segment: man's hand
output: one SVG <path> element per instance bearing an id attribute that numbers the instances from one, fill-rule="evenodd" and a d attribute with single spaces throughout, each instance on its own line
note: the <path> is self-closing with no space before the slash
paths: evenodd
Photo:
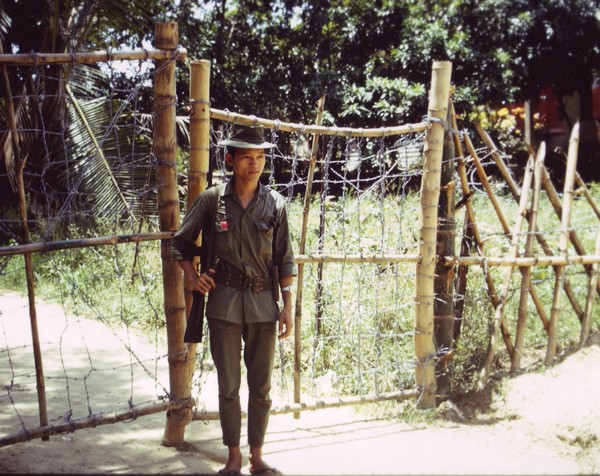
<path id="1" fill-rule="evenodd" d="M 212 277 L 214 274 L 214 269 L 209 269 L 208 273 L 204 273 L 200 275 L 196 275 L 193 280 L 192 287 L 193 290 L 201 292 L 202 294 L 206 294 L 211 290 L 216 288 L 216 283 Z"/>
<path id="2" fill-rule="evenodd" d="M 280 313 L 278 319 L 278 326 L 279 332 L 278 339 L 284 339 L 290 336 L 293 327 L 293 323 L 291 309 L 288 307 L 284 306 L 283 310 Z"/>
<path id="3" fill-rule="evenodd" d="M 184 272 L 185 278 L 190 282 L 192 290 L 201 292 L 202 294 L 206 294 L 212 289 L 216 289 L 216 284 L 212 277 L 215 273 L 215 270 L 211 268 L 208 272 L 198 275 L 191 261 L 179 261 L 179 263 Z"/>

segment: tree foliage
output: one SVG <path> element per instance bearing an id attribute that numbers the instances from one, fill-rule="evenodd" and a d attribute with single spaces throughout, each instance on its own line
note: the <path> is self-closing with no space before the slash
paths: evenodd
<path id="1" fill-rule="evenodd" d="M 323 93 L 328 95 L 326 106 L 330 122 L 364 126 L 418 119 L 426 109 L 426 89 L 429 82 L 433 60 L 450 60 L 453 64 L 453 81 L 456 86 L 455 99 L 462 110 L 470 111 L 483 104 L 498 105 L 535 96 L 543 86 L 551 85 L 558 97 L 577 91 L 588 91 L 600 65 L 600 0 L 406 0 L 399 1 L 331 0 L 228 1 L 199 3 L 192 0 L 182 0 L 171 9 L 170 17 L 179 23 L 183 42 L 193 57 L 212 59 L 214 101 L 216 106 L 298 121 L 310 121 L 314 114 L 314 103 Z"/>
<path id="2" fill-rule="evenodd" d="M 314 120 L 316 100 L 327 94 L 325 122 L 329 124 L 360 127 L 392 125 L 420 120 L 426 111 L 427 94 L 433 60 L 450 60 L 453 64 L 454 101 L 458 110 L 469 113 L 483 106 L 497 106 L 536 96 L 541 88 L 550 85 L 558 97 L 578 91 L 588 106 L 591 84 L 598 76 L 600 58 L 600 0 L 201 0 L 3 0 L 0 4 L 0 38 L 5 52 L 53 51 L 65 52 L 111 48 L 136 48 L 153 39 L 155 21 L 175 21 L 179 24 L 180 43 L 187 48 L 189 58 L 212 60 L 211 106 L 286 121 L 309 123 Z M 49 131 L 65 131 L 71 116 L 61 90 L 66 83 L 76 87 L 79 76 L 72 74 L 76 68 L 61 71 L 56 74 L 66 74 L 65 81 L 43 83 L 39 116 L 21 104 L 17 109 L 22 125 L 35 129 L 41 120 Z M 190 76 L 185 68 L 178 68 L 178 98 L 182 106 L 187 104 Z M 86 77 L 98 78 L 98 87 L 124 89 L 132 87 L 129 78 L 113 76 L 111 84 L 90 72 Z M 28 160 L 42 170 L 54 158 L 31 153 Z M 29 151 L 43 150 L 38 137 L 22 145 Z M 144 112 L 151 112 L 150 98 L 140 97 L 139 108 Z M 11 78 L 11 86 L 21 84 L 29 88 L 27 78 Z M 9 175 L 13 165 L 4 151 Z M 23 96 L 22 91 L 12 90 L 14 98 Z M 587 118 L 592 114 L 589 107 L 581 112 Z M 32 192 L 39 191 L 39 184 L 31 183 Z M 99 107 L 96 118 L 103 117 Z"/>

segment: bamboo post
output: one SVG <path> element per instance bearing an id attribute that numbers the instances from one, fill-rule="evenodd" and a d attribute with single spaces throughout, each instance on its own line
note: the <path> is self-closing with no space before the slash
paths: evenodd
<path id="1" fill-rule="evenodd" d="M 186 209 L 189 210 L 191 206 L 200 193 L 206 189 L 208 185 L 210 130 L 210 60 L 205 60 L 191 61 L 190 78 L 190 144 Z M 186 281 L 184 288 L 186 307 L 186 316 L 188 316 L 192 303 L 192 289 Z M 193 264 L 198 265 L 197 256 Z"/>
<path id="2" fill-rule="evenodd" d="M 433 336 L 433 325 L 434 277 L 436 257 L 436 237 L 440 188 L 441 163 L 443 151 L 444 125 L 447 119 L 452 63 L 435 61 L 432 68 L 432 79 L 429 97 L 428 116 L 432 122 L 427 131 L 424 148 L 424 167 L 420 193 L 419 236 L 421 261 L 416 266 L 415 332 L 414 336 L 416 363 L 416 384 L 419 395 L 417 406 L 421 408 L 435 408 L 436 404 L 435 357 L 435 348 Z"/>
<path id="3" fill-rule="evenodd" d="M 44 426 L 48 424 L 48 418 L 42 355 L 37 322 L 37 314 L 35 296 L 35 282 L 32 257 L 30 251 L 23 254 L 25 264 L 28 295 L 29 313 L 32 338 L 32 343 L 34 362 L 36 373 L 36 384 L 40 425 Z M 22 224 L 22 240 L 25 245 L 30 244 L 27 207 L 23 174 L 26 163 L 26 159 L 21 158 L 20 151 L 20 144 L 9 79 L 6 65 L 2 63 L 2 75 L 4 86 L 5 101 L 7 106 L 7 116 L 10 128 L 12 151 L 13 158 L 17 171 L 16 177 L 20 216 Z M 46 442 L 50 438 L 46 435 L 41 438 Z M 2 46 L 0 41 L 0 53 L 3 53 Z"/>
<path id="4" fill-rule="evenodd" d="M 209 60 L 191 61 L 190 80 L 190 101 L 191 105 L 190 116 L 190 147 L 188 173 L 188 185 L 186 207 L 188 211 L 196 199 L 208 186 L 210 135 L 210 68 L 211 64 Z M 187 377 L 191 388 L 192 380 L 196 365 L 196 343 L 187 343 L 188 373 Z M 186 320 L 190 313 L 193 299 L 193 291 L 189 283 L 184 280 L 185 312 Z M 197 266 L 199 260 L 197 256 L 194 260 L 194 265 Z M 201 238 L 196 244 L 201 245 Z"/>
<path id="5" fill-rule="evenodd" d="M 470 203 L 471 193 L 467 178 L 462 146 L 458 132 L 458 126 L 455 109 L 452 100 L 450 102 L 450 114 L 452 126 L 456 160 L 457 164 L 457 170 L 460 180 L 462 196 L 461 201 L 465 200 L 465 215 L 463 231 L 461 242 L 460 257 L 469 256 L 472 247 L 474 243 L 474 223 L 471 202 Z M 453 341 L 456 342 L 460 335 L 465 301 L 464 297 L 466 293 L 468 266 L 459 265 L 456 278 L 455 289 L 456 299 L 454 309 L 454 318 Z"/>
<path id="6" fill-rule="evenodd" d="M 301 329 L 302 307 L 303 273 L 304 265 L 300 262 L 297 266 L 297 281 L 294 324 L 294 403 L 300 403 L 301 395 Z M 303 216 L 299 248 L 300 254 L 304 254 L 306 250 L 306 239 L 310 206 L 310 202 L 312 194 L 312 187 L 316 165 L 318 147 L 319 135 L 316 133 L 313 137 L 307 182 L 303 205 Z M 325 96 L 321 96 L 317 104 L 316 126 L 320 126 L 323 118 L 325 100 Z M 299 419 L 300 413 L 295 411 L 294 418 Z"/>
<path id="7" fill-rule="evenodd" d="M 559 251 L 561 256 L 567 258 L 568 254 L 568 246 L 570 238 L 571 214 L 571 207 L 573 199 L 574 180 L 577 163 L 579 136 L 579 121 L 572 128 L 569 144 L 567 165 L 565 179 L 561 223 L 561 232 L 559 242 Z M 562 294 L 564 279 L 564 265 L 557 268 L 548 336 L 548 343 L 545 361 L 546 365 L 552 365 L 556 353 L 557 341 L 556 343 L 558 321 L 560 312 L 560 298 Z"/>
<path id="8" fill-rule="evenodd" d="M 515 339 L 514 352 L 511 364 L 511 371 L 514 372 L 520 369 L 521 357 L 526 326 L 528 311 L 527 307 L 531 284 L 531 266 L 522 270 L 522 280 L 520 292 L 518 311 L 517 324 L 515 334 Z M 537 226 L 537 220 L 540 198 L 543 167 L 546 151 L 546 147 L 545 142 L 542 142 L 537 153 L 534 166 L 534 185 L 532 201 L 532 205 L 525 247 L 524 257 L 533 257 L 533 233 Z"/>
<path id="9" fill-rule="evenodd" d="M 167 60 L 157 60 L 154 78 L 154 114 L 153 153 L 157 162 L 157 178 L 159 222 L 161 231 L 176 231 L 180 226 L 179 205 L 176 166 L 176 120 L 175 62 Z M 167 333 L 170 388 L 170 401 L 182 402 L 190 399 L 190 387 L 187 371 L 188 354 L 183 339 L 186 322 L 182 272 L 177 263 L 171 259 L 170 250 L 171 240 L 161 240 L 161 258 L 162 262 L 164 305 Z M 191 420 L 191 410 L 187 405 L 182 408 L 167 411 L 166 423 L 162 444 L 166 446 L 178 446 L 183 443 L 185 427 Z M 175 50 L 178 42 L 178 28 L 176 23 L 157 23 L 155 29 L 155 42 L 157 48 Z"/>
<path id="10" fill-rule="evenodd" d="M 510 266 L 505 269 L 503 279 L 503 284 L 500 297 L 500 305 L 496 308 L 493 327 L 489 345 L 481 375 L 484 383 L 490 375 L 495 355 L 497 337 L 503 315 L 506 302 L 510 287 L 514 267 Z M 531 156 L 527 164 L 523 181 L 519 206 L 519 212 L 516 218 L 509 254 L 510 258 L 516 258 L 518 255 L 519 244 L 522 225 L 527 213 L 528 197 L 533 175 L 533 161 Z M 511 357 L 514 358 L 514 351 Z"/>
<path id="11" fill-rule="evenodd" d="M 597 286 L 598 276 L 598 270 L 599 266 L 597 262 L 592 265 L 592 273 L 590 277 L 586 302 L 581 328 L 579 344 L 580 348 L 584 346 L 590 332 L 591 322 L 592 318 L 593 302 Z M 600 229 L 597 234 L 595 246 L 595 253 L 600 255 Z"/>
<path id="12" fill-rule="evenodd" d="M 441 193 L 439 198 L 437 242 L 436 251 L 438 258 L 435 267 L 434 290 L 434 333 L 436 348 L 439 357 L 436 361 L 437 395 L 442 398 L 447 398 L 451 391 L 450 364 L 453 355 L 454 339 L 454 295 L 453 291 L 454 277 L 454 266 L 448 266 L 444 257 L 455 255 L 455 203 L 454 199 L 455 183 L 453 179 L 454 171 L 454 151 L 453 134 L 447 130 L 444 135 L 444 142 L 440 183 Z"/>

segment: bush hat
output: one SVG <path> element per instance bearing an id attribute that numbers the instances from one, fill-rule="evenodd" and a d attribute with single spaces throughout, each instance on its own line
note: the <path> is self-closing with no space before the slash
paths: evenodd
<path id="1" fill-rule="evenodd" d="M 234 125 L 229 139 L 225 139 L 218 142 L 218 145 L 240 148 L 253 149 L 262 149 L 275 147 L 275 144 L 273 144 L 264 140 L 264 130 L 263 126 Z"/>

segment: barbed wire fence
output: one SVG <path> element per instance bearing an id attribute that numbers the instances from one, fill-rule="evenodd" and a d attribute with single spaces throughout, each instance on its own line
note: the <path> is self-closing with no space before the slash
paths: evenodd
<path id="1" fill-rule="evenodd" d="M 17 76 L 34 79 L 35 89 L 13 99 L 18 103 L 38 105 L 39 121 L 17 132 L 43 145 L 39 164 L 28 157 L 23 172 L 30 189 L 30 229 L 36 242 L 22 243 L 19 219 L 3 212 L 0 229 L 11 246 L 3 248 L 0 272 L 5 282 L 22 282 L 26 271 L 20 255 L 30 251 L 39 274 L 36 286 L 45 287 L 39 277 L 53 281 L 52 292 L 44 293 L 44 315 L 38 315 L 50 422 L 40 427 L 36 410 L 36 388 L 40 381 L 32 359 L 34 343 L 26 337 L 28 311 L 20 301 L 4 295 L 0 316 L 1 393 L 0 446 L 57 433 L 130 419 L 184 405 L 170 395 L 160 267 L 160 243 L 169 235 L 157 231 L 157 157 L 152 153 L 150 133 L 154 114 L 139 111 L 156 71 L 139 63 L 132 88 L 118 86 L 114 69 L 81 68 L 89 86 L 77 90 L 52 68 L 26 66 Z M 276 413 L 298 408 L 310 401 L 359 402 L 398 398 L 400 391 L 414 396 L 416 361 L 414 354 L 415 262 L 419 260 L 419 188 L 422 182 L 425 130 L 407 131 L 400 135 L 358 136 L 341 129 L 321 139 L 306 230 L 306 247 L 299 258 L 304 270 L 300 359 L 302 400 L 296 401 L 295 348 L 290 340 L 280 343 L 273 393 Z M 483 249 L 506 253 L 510 244 L 492 212 L 476 219 L 480 243 L 471 244 L 467 254 L 481 260 L 472 262 L 467 289 L 453 298 L 466 302 L 459 345 L 482 349 L 478 359 L 462 360 L 455 353 L 454 375 L 472 373 L 483 365 L 496 309 L 488 283 L 502 282 L 501 267 Z M 300 240 L 304 212 L 301 195 L 307 190 L 311 156 L 309 138 L 315 134 L 309 126 L 287 130 L 276 125 L 269 128 L 270 140 L 279 146 L 271 152 L 265 182 L 287 197 L 294 244 Z M 459 170 L 453 173 L 453 181 L 473 191 L 471 202 L 491 200 L 481 171 L 498 164 L 496 147 L 485 146 L 449 159 L 463 162 L 466 184 Z M 193 383 L 195 419 L 215 418 L 214 370 L 206 342 L 198 347 Z M 214 180 L 227 176 L 221 150 L 216 143 L 240 117 L 215 111 L 211 129 L 210 154 L 214 159 Z M 567 268 L 567 279 L 575 283 L 575 302 L 585 302 L 596 269 L 581 268 L 574 259 Z M 507 330 L 515 327 L 521 282 L 514 275 L 503 291 Z M 64 129 L 49 130 L 40 105 L 50 99 L 68 104 Z M 518 234 L 523 243 L 528 235 L 544 236 L 556 251 L 561 231 L 551 210 L 542 229 Z M 572 225 L 590 247 L 597 227 L 584 206 L 580 206 Z M 553 293 L 554 274 L 542 263 L 534 270 L 533 283 L 548 303 Z M 582 310 L 561 303 L 566 319 L 582 319 Z M 39 88 L 48 82 L 61 85 L 53 96 L 42 94 Z M 545 333 L 545 323 L 530 319 L 531 334 Z M 446 126 L 446 131 L 464 142 L 463 131 Z M 182 212 L 186 178 L 183 172 L 180 176 Z M 449 349 L 439 349 L 431 359 L 443 359 Z M 96 89 L 89 87 L 95 74 L 103 87 Z M 467 219 L 457 220 L 457 229 L 465 232 Z M 96 172 L 103 169 L 107 177 L 98 184 Z M 101 139 L 94 142 L 78 140 L 83 135 Z M 566 331 L 556 339 L 563 342 L 571 339 Z M 5 123 L 4 136 L 12 131 Z"/>

